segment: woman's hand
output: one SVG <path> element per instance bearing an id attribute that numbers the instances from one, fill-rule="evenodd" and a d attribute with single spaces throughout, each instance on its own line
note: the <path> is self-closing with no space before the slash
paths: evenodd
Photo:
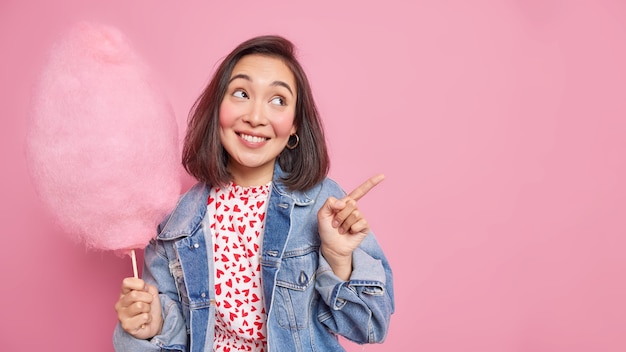
<path id="1" fill-rule="evenodd" d="M 161 333 L 163 321 L 161 310 L 161 305 L 157 288 L 147 284 L 141 279 L 130 277 L 124 279 L 122 285 L 121 293 L 119 298 L 115 305 L 115 309 L 122 328 L 131 335 L 139 339 L 148 339 Z"/>
<path id="2" fill-rule="evenodd" d="M 370 229 L 367 221 L 358 209 L 357 205 L 357 201 L 384 179 L 384 175 L 380 174 L 373 177 L 368 180 L 342 199 L 338 199 L 330 196 L 318 212 L 318 229 L 321 240 L 321 252 L 324 257 L 329 263 L 335 274 L 343 280 L 348 280 L 352 270 L 352 253 L 359 245 L 368 234 Z"/>

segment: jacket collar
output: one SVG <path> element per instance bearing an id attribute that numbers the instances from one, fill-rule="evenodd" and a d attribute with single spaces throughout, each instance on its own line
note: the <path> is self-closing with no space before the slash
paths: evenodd
<path id="1" fill-rule="evenodd" d="M 187 237 L 194 233 L 201 224 L 206 212 L 206 206 L 211 187 L 205 183 L 200 182 L 195 185 L 180 198 L 174 210 L 163 222 L 157 235 L 157 239 L 162 240 L 171 240 L 183 237 Z M 306 192 L 298 191 L 290 191 L 283 181 L 287 175 L 276 161 L 274 169 L 274 173 L 272 183 L 272 190 L 278 194 L 281 198 L 286 197 L 292 201 L 295 205 L 301 206 L 305 206 L 313 203 L 315 201 L 306 193 L 317 194 L 316 189 L 321 185 L 316 185 L 313 189 Z"/>
<path id="2" fill-rule="evenodd" d="M 288 175 L 281 169 L 278 162 L 276 162 L 274 168 L 274 172 L 272 184 L 272 189 L 280 195 L 291 198 L 296 205 L 303 206 L 313 203 L 313 199 L 307 195 L 308 192 L 297 191 L 290 191 L 283 181 Z M 318 184 L 314 189 L 309 191 L 311 194 L 315 194 L 315 189 L 320 186 Z"/>
<path id="3" fill-rule="evenodd" d="M 175 208 L 166 220 L 161 224 L 159 233 L 157 235 L 157 239 L 164 240 L 172 240 L 177 238 L 190 236 L 201 224 L 206 212 L 206 206 L 209 194 L 210 188 L 206 183 L 197 183 L 180 198 Z"/>

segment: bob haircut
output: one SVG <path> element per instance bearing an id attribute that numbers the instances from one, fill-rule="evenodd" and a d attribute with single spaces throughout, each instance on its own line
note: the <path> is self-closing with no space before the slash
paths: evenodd
<path id="1" fill-rule="evenodd" d="M 297 93 L 294 122 L 299 139 L 298 145 L 293 149 L 284 148 L 278 157 L 278 163 L 286 175 L 282 180 L 290 190 L 306 191 L 326 177 L 330 164 L 323 128 L 306 74 L 296 58 L 294 45 L 288 40 L 279 36 L 266 35 L 252 38 L 240 44 L 222 61 L 208 85 L 195 102 L 189 114 L 188 125 L 183 148 L 182 163 L 188 173 L 198 180 L 209 184 L 224 185 L 232 181 L 232 177 L 226 169 L 229 157 L 220 140 L 219 110 L 235 65 L 244 56 L 255 54 L 265 55 L 278 58 L 284 62 L 295 76 Z"/>

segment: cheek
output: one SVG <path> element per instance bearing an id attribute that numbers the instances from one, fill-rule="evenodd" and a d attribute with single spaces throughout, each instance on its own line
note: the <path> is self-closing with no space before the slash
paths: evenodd
<path id="1" fill-rule="evenodd" d="M 228 127 L 232 125 L 234 120 L 235 120 L 236 112 L 233 106 L 232 105 L 225 102 L 224 102 L 220 105 L 219 114 L 219 123 L 222 128 Z"/>
<path id="2" fill-rule="evenodd" d="M 295 118 L 294 113 L 288 113 L 281 116 L 281 118 L 276 120 L 274 124 L 274 130 L 277 136 L 283 137 L 287 137 L 295 132 L 295 128 L 294 124 Z"/>

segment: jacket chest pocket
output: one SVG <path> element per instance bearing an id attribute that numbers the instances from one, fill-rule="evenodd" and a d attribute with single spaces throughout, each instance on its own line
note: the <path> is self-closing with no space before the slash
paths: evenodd
<path id="1" fill-rule="evenodd" d="M 296 251 L 286 254 L 281 261 L 280 269 L 277 274 L 273 306 L 279 324 L 284 328 L 295 330 L 306 329 L 316 303 L 317 297 L 315 290 L 315 274 L 318 263 L 318 253 L 316 249 L 312 249 L 307 251 Z"/>

